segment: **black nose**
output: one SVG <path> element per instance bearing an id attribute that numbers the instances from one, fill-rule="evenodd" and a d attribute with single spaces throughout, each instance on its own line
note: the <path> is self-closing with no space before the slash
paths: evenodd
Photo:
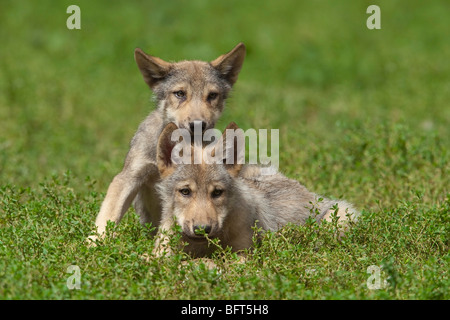
<path id="1" fill-rule="evenodd" d="M 211 225 L 196 225 L 192 228 L 194 229 L 194 234 L 199 235 L 205 234 L 209 234 L 210 233 L 212 229 Z"/>
<path id="2" fill-rule="evenodd" d="M 202 131 L 200 132 L 204 132 L 206 128 L 207 125 L 206 122 L 198 120 L 196 120 L 194 121 L 189 123 L 189 127 L 192 134 L 193 134 L 196 127 L 199 128 L 201 127 Z"/>

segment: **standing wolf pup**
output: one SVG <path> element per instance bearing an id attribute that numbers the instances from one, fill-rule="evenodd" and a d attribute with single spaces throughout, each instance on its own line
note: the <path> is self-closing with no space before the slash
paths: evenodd
<path id="1" fill-rule="evenodd" d="M 115 176 L 109 187 L 96 220 L 97 233 L 103 236 L 108 221 L 119 222 L 133 201 L 134 207 L 140 218 L 141 223 L 151 223 L 155 227 L 159 226 L 161 213 L 160 201 L 155 192 L 154 184 L 159 178 L 159 174 L 156 164 L 156 148 L 159 136 L 166 124 L 173 122 L 181 128 L 185 128 L 193 132 L 194 128 L 194 121 L 201 121 L 203 131 L 213 127 L 223 111 L 226 99 L 233 85 L 236 81 L 244 60 L 246 51 L 243 43 L 239 43 L 234 49 L 210 62 L 196 61 L 184 61 L 176 63 L 170 63 L 146 54 L 138 47 L 135 51 L 135 59 L 145 81 L 153 91 L 157 102 L 157 109 L 148 116 L 140 125 L 130 144 L 130 149 L 126 157 L 123 169 L 119 174 Z M 89 238 L 95 240 L 96 235 Z"/>
<path id="2" fill-rule="evenodd" d="M 162 213 L 160 231 L 156 242 L 155 253 L 160 255 L 171 250 L 165 246 L 168 240 L 168 234 L 176 222 L 182 229 L 182 240 L 188 244 L 184 249 L 193 256 L 199 257 L 209 255 L 215 248 L 209 245 L 207 238 L 218 238 L 222 247 L 230 246 L 233 251 L 251 248 L 253 233 L 252 227 L 256 225 L 264 230 L 275 231 L 289 223 L 302 224 L 311 216 L 318 221 L 323 220 L 332 221 L 334 212 L 339 218 L 338 222 L 341 233 L 345 231 L 350 220 L 355 220 L 359 214 L 352 205 L 342 200 L 327 199 L 309 191 L 297 181 L 286 177 L 274 169 L 271 175 L 263 175 L 259 165 L 240 165 L 237 158 L 236 126 L 233 122 L 227 127 L 218 143 L 223 145 L 224 155 L 214 164 L 206 164 L 204 160 L 199 164 L 173 164 L 172 152 L 177 142 L 171 140 L 172 134 L 178 127 L 170 122 L 162 132 L 157 146 L 157 161 L 161 179 L 156 188 L 162 199 Z M 227 142 L 226 134 L 233 134 L 231 143 Z"/>

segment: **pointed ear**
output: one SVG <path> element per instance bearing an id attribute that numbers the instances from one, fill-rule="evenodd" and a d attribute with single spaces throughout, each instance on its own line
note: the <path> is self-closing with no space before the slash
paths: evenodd
<path id="1" fill-rule="evenodd" d="M 236 177 L 239 173 L 242 168 L 243 164 L 245 160 L 245 137 L 242 129 L 241 129 L 232 121 L 225 129 L 223 133 L 221 138 L 223 145 L 223 163 L 231 176 Z"/>
<path id="2" fill-rule="evenodd" d="M 167 176 L 174 171 L 174 165 L 171 158 L 172 151 L 175 146 L 177 142 L 171 140 L 172 134 L 178 127 L 172 122 L 165 127 L 160 135 L 158 142 L 157 149 L 157 164 L 161 177 Z"/>
<path id="3" fill-rule="evenodd" d="M 215 69 L 219 71 L 222 76 L 232 85 L 236 82 L 239 73 L 242 67 L 243 62 L 246 54 L 246 49 L 244 43 L 239 43 L 236 47 L 229 52 L 225 54 L 220 56 L 216 59 L 211 62 L 211 64 Z"/>
<path id="4" fill-rule="evenodd" d="M 143 51 L 139 48 L 136 48 L 134 54 L 136 62 L 142 74 L 145 81 L 152 89 L 156 83 L 167 75 L 171 67 L 171 63 L 165 61 L 159 58 L 148 55 Z"/>
<path id="5" fill-rule="evenodd" d="M 223 136 L 226 135 L 226 130 L 228 129 L 235 130 L 240 129 L 236 123 L 234 122 L 230 122 L 224 130 L 223 135 Z"/>

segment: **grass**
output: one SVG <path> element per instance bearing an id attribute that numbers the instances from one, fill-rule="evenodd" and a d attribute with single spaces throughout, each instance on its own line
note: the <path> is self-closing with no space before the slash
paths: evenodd
<path id="1" fill-rule="evenodd" d="M 19 2 L 6 0 L 0 4 L 0 124 L 0 299 L 449 299 L 450 170 L 450 63 L 450 48 L 446 33 L 448 4 L 443 0 L 426 3 L 406 1 L 376 1 L 381 8 L 382 30 L 369 30 L 365 27 L 367 0 L 356 3 L 328 1 L 304 2 L 286 1 L 281 5 L 268 1 L 250 2 L 173 1 L 169 2 L 79 1 L 83 29 L 70 31 L 66 27 L 68 1 Z M 266 235 L 242 264 L 227 250 L 212 258 L 219 268 L 209 270 L 203 260 L 195 260 L 178 253 L 169 258 L 141 259 L 154 245 L 149 229 L 140 225 L 132 209 L 114 231 L 118 235 L 91 249 L 83 241 L 93 230 L 95 218 L 111 178 L 120 171 L 131 138 L 140 121 L 154 108 L 149 92 L 132 58 L 135 46 L 167 60 L 194 59 L 211 60 L 230 49 L 241 40 L 248 46 L 248 56 L 225 113 L 216 127 L 223 129 L 230 120 L 245 128 L 280 128 L 280 170 L 320 194 L 348 199 L 364 212 L 360 221 L 341 242 L 336 239 L 333 224 L 293 226 Z M 389 285 L 373 291 L 367 287 L 369 266 L 381 267 L 379 277 Z M 68 290 L 69 265 L 80 266 L 81 290 Z"/>

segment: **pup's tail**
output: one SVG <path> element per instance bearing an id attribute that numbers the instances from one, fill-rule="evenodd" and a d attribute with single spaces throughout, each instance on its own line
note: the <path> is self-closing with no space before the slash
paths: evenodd
<path id="1" fill-rule="evenodd" d="M 349 227 L 352 222 L 356 222 L 359 216 L 360 216 L 360 212 L 351 204 L 343 200 L 335 200 L 325 199 L 320 205 L 322 220 L 330 222 L 338 218 L 337 222 L 340 230 L 340 236 L 343 236 Z"/>

